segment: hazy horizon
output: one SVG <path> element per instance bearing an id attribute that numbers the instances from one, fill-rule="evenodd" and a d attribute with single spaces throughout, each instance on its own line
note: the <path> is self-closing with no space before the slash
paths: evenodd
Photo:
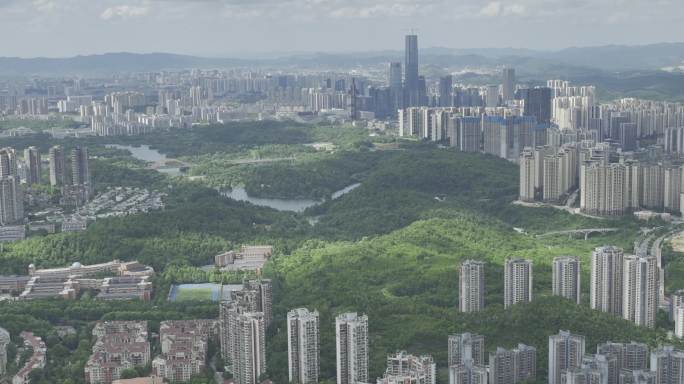
<path id="1" fill-rule="evenodd" d="M 130 54 L 141 55 L 164 54 L 214 59 L 241 59 L 250 60 L 287 58 L 288 57 L 320 54 L 335 55 L 395 53 L 403 55 L 403 47 L 397 47 L 393 49 L 342 50 L 333 51 L 333 50 L 288 51 L 244 51 L 228 53 L 221 55 L 183 52 L 179 51 L 161 51 L 147 50 L 110 51 L 94 52 L 60 56 L 41 55 L 29 56 L 20 56 L 0 55 L 0 57 L 7 58 L 32 59 L 66 59 L 80 57 L 116 54 Z M 684 40 L 679 41 L 661 41 L 639 44 L 616 44 L 573 46 L 569 46 L 553 49 L 497 46 L 487 47 L 456 47 L 434 46 L 420 46 L 420 51 L 433 50 L 481 50 L 516 50 L 543 53 L 551 53 L 571 49 L 579 48 L 624 47 L 635 47 L 668 44 L 684 44 Z"/>
<path id="2" fill-rule="evenodd" d="M 403 35 L 413 28 L 420 35 L 420 46 L 471 49 L 507 48 L 553 51 L 571 47 L 614 45 L 639 45 L 672 42 L 675 37 L 684 35 L 684 26 L 678 20 L 682 14 L 681 5 L 672 0 L 501 0 L 497 1 L 465 0 L 455 4 L 446 0 L 409 1 L 405 0 L 282 0 L 28 0 L 0 0 L 0 33 L 14 38 L 5 39 L 0 57 L 67 57 L 115 52 L 149 53 L 160 52 L 209 57 L 234 58 L 274 55 L 365 52 L 403 49 Z"/>

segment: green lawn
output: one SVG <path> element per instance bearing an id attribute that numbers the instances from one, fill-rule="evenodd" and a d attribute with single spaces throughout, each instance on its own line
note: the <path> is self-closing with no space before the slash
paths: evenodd
<path id="1" fill-rule="evenodd" d="M 179 289 L 176 295 L 176 302 L 193 301 L 207 301 L 211 300 L 212 296 L 212 289 L 208 288 L 195 288 L 191 289 Z"/>

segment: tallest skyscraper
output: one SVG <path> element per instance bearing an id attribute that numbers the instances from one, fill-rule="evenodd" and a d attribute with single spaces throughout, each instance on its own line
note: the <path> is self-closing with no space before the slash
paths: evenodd
<path id="1" fill-rule="evenodd" d="M 503 81 L 502 86 L 502 99 L 504 103 L 513 100 L 515 97 L 516 86 L 515 73 L 515 68 L 504 68 L 502 72 Z"/>
<path id="2" fill-rule="evenodd" d="M 418 70 L 419 65 L 418 52 L 418 36 L 413 34 L 405 36 L 405 74 L 404 87 L 406 99 L 405 106 L 411 107 L 420 105 L 420 94 L 419 90 L 420 84 Z"/>

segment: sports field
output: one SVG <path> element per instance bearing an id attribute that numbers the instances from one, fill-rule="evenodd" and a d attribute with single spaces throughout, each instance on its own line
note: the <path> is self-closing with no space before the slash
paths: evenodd
<path id="1" fill-rule="evenodd" d="M 192 301 L 218 301 L 221 296 L 222 286 L 218 284 L 187 284 L 173 285 L 170 290 L 168 300 L 173 302 Z"/>

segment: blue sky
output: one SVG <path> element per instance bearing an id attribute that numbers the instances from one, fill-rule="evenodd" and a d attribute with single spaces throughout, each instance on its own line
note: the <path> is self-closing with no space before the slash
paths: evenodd
<path id="1" fill-rule="evenodd" d="M 479 48 L 488 47 L 506 47 L 544 49 L 560 49 L 565 47 L 613 44 L 641 44 L 684 40 L 684 5 L 681 0 L 355 0 L 0 0 L 0 56 L 34 57 L 39 56 L 61 57 L 83 54 L 125 51 L 136 52 L 167 52 L 226 57 L 239 57 L 261 52 L 337 52 L 402 49 L 403 35 L 410 29 L 416 29 L 422 47 Z"/>

